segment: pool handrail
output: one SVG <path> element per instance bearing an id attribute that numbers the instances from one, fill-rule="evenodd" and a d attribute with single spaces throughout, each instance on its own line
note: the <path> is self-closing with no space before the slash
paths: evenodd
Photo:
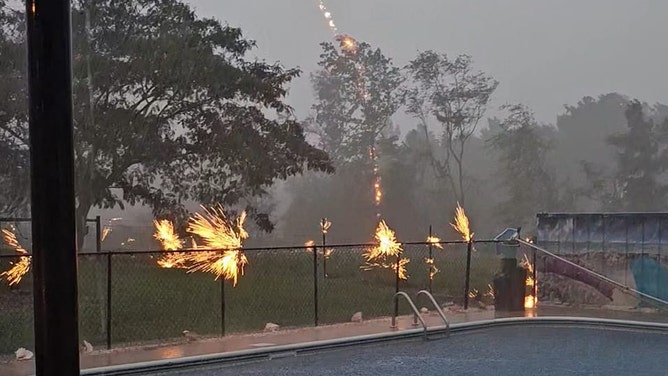
<path id="1" fill-rule="evenodd" d="M 449 336 L 450 332 L 450 325 L 449 321 L 433 296 L 429 291 L 425 290 L 420 290 L 417 294 L 418 298 L 421 294 L 427 296 L 428 298 L 431 302 L 436 310 L 436 311 L 441 318 L 444 322 L 445 326 L 445 333 L 446 337 Z"/>
<path id="2" fill-rule="evenodd" d="M 396 305 L 399 297 L 401 296 L 405 298 L 409 304 L 414 313 L 414 320 L 418 320 L 422 326 L 424 331 L 424 338 L 427 338 L 428 331 L 427 326 L 424 320 L 421 316 L 419 311 L 408 294 L 402 291 L 396 292 L 393 297 L 393 300 Z M 392 323 L 391 328 L 397 328 L 396 322 L 397 314 L 393 314 L 392 319 Z"/>
<path id="3" fill-rule="evenodd" d="M 555 254 L 532 243 L 520 239 L 516 239 L 519 243 L 554 258 L 592 275 L 615 286 L 625 291 L 629 291 L 650 300 L 668 307 L 668 302 L 625 285 L 603 275 Z"/>

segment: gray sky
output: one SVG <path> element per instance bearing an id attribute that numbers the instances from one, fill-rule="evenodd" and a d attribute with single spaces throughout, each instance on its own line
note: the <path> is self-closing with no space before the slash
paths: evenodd
<path id="1" fill-rule="evenodd" d="M 615 91 L 653 103 L 659 101 L 668 104 L 668 79 L 665 68 L 668 64 L 668 51 L 666 47 L 668 2 L 660 0 L 374 0 L 330 0 L 325 2 L 334 16 L 340 31 L 379 47 L 402 66 L 415 56 L 417 51 L 431 49 L 451 54 L 466 53 L 472 55 L 478 67 L 501 81 L 493 103 L 495 107 L 508 102 L 524 102 L 534 109 L 539 120 L 552 123 L 565 104 L 575 104 L 581 97 Z M 290 66 L 300 66 L 304 71 L 303 77 L 292 85 L 289 101 L 296 109 L 299 116 L 304 116 L 313 102 L 307 75 L 315 69 L 319 54 L 319 42 L 332 39 L 332 35 L 319 11 L 317 0 L 188 0 L 201 16 L 213 17 L 243 29 L 246 36 L 258 42 L 258 56 Z"/>

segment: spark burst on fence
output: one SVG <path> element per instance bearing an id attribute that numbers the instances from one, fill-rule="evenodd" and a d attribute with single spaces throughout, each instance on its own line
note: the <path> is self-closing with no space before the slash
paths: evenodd
<path id="1" fill-rule="evenodd" d="M 11 263 L 12 267 L 8 270 L 0 273 L 0 279 L 5 278 L 10 286 L 18 284 L 29 271 L 31 266 L 31 258 L 28 254 L 27 250 L 22 247 L 18 241 L 14 232 L 7 229 L 2 229 L 3 240 L 17 253 L 24 256 L 19 257 L 19 261 Z"/>
<path id="2" fill-rule="evenodd" d="M 426 259 L 425 257 L 425 262 L 429 267 L 429 278 L 432 279 L 433 279 L 436 274 L 440 271 L 435 265 L 435 261 L 434 258 L 431 258 L 427 257 Z"/>
<path id="3" fill-rule="evenodd" d="M 155 237 L 162 243 L 162 249 L 167 252 L 158 261 L 158 265 L 164 268 L 185 268 L 189 273 L 199 271 L 213 273 L 217 279 L 222 278 L 229 280 L 236 286 L 239 276 L 244 274 L 244 268 L 247 264 L 248 260 L 241 250 L 243 241 L 249 237 L 243 226 L 246 218 L 246 213 L 242 212 L 240 216 L 234 220 L 230 220 L 226 215 L 221 205 L 209 209 L 202 207 L 204 213 L 196 213 L 190 218 L 186 232 L 202 240 L 202 245 L 197 245 L 193 237 L 193 249 L 202 251 L 178 253 L 169 253 L 168 251 L 177 250 L 183 247 L 183 242 L 174 231 L 173 223 L 167 220 L 154 221 L 156 232 Z"/>
<path id="4" fill-rule="evenodd" d="M 323 218 L 320 223 L 321 229 L 322 234 L 327 234 L 332 224 L 327 218 Z"/>
<path id="5" fill-rule="evenodd" d="M 183 246 L 183 242 L 175 231 L 173 223 L 170 221 L 165 219 L 160 221 L 154 220 L 154 226 L 156 231 L 154 237 L 161 243 L 163 251 L 173 251 L 181 249 Z M 186 254 L 182 253 L 164 253 L 157 261 L 158 265 L 164 268 L 185 268 L 188 260 Z"/>
<path id="6" fill-rule="evenodd" d="M 495 292 L 493 286 L 490 284 L 487 285 L 488 289 L 486 293 L 485 292 L 485 296 L 486 296 L 490 297 L 494 299 L 495 297 Z"/>
<path id="7" fill-rule="evenodd" d="M 464 241 L 468 242 L 472 241 L 474 235 L 471 231 L 469 220 L 466 214 L 464 209 L 458 203 L 457 206 L 455 216 L 455 223 L 450 225 L 462 236 Z"/>
<path id="8" fill-rule="evenodd" d="M 401 258 L 398 264 L 398 271 L 396 261 L 391 258 L 399 258 L 402 251 L 402 247 L 401 243 L 397 241 L 395 232 L 389 228 L 384 220 L 380 220 L 374 236 L 379 245 L 367 249 L 363 256 L 365 260 L 365 264 L 360 267 L 364 270 L 371 270 L 377 268 L 381 268 L 390 269 L 399 274 L 399 278 L 404 280 L 408 278 L 406 266 L 411 260 L 407 258 Z"/>
<path id="9" fill-rule="evenodd" d="M 428 236 L 428 237 L 426 242 L 433 246 L 438 248 L 443 249 L 443 247 L 441 243 L 441 239 L 437 237 L 433 236 Z"/>
<path id="10" fill-rule="evenodd" d="M 530 309 L 536 307 L 537 301 L 537 296 L 534 296 L 534 294 L 536 283 L 533 276 L 534 269 L 534 265 L 530 262 L 526 254 L 525 254 L 521 264 L 527 271 L 527 276 L 525 282 L 525 288 L 531 292 L 525 294 L 524 307 Z"/>

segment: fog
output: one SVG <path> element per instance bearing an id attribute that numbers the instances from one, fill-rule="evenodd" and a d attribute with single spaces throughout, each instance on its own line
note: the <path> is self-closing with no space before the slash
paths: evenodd
<path id="1" fill-rule="evenodd" d="M 170 205 L 193 211 L 201 204 L 211 205 L 223 202 L 229 210 L 252 208 L 248 246 L 299 244 L 319 236 L 319 219 L 327 217 L 334 223 L 330 232 L 332 242 L 369 242 L 379 219 L 385 219 L 403 241 L 424 241 L 430 225 L 441 238 L 456 237 L 449 225 L 458 201 L 466 209 L 477 237 L 490 237 L 509 226 L 522 226 L 531 236 L 537 213 L 545 211 L 663 211 L 668 203 L 668 179 L 664 166 L 668 160 L 668 114 L 665 69 L 668 64 L 668 50 L 664 49 L 668 3 L 655 1 L 590 0 L 585 2 L 529 0 L 477 1 L 325 0 L 340 34 L 355 38 L 355 53 L 343 51 L 315 0 L 260 0 L 244 1 L 186 0 L 199 18 L 212 18 L 243 31 L 243 36 L 258 43 L 244 57 L 301 70 L 301 76 L 285 82 L 286 98 L 279 98 L 294 109 L 292 117 L 263 104 L 267 119 L 294 119 L 304 128 L 304 142 L 327 153 L 331 167 L 299 141 L 300 133 L 290 142 L 276 140 L 276 145 L 292 145 L 303 160 L 289 154 L 264 182 L 247 183 L 273 161 L 264 158 L 271 143 L 252 144 L 247 139 L 224 136 L 241 142 L 228 151 L 245 166 L 230 170 L 230 164 L 208 172 L 207 182 L 188 182 L 197 168 L 205 172 L 207 163 L 160 175 L 164 166 L 150 168 L 141 160 L 125 169 L 92 200 L 88 218 L 101 214 L 103 221 L 123 217 L 112 224 L 118 229 L 105 247 L 126 247 L 128 238 L 137 239 L 135 247 L 154 248 L 151 220 L 156 217 L 183 217 L 183 212 L 168 209 Z M 429 50 L 451 63 L 462 54 L 472 57 L 465 74 L 481 74 L 492 96 L 449 114 L 443 109 L 456 102 L 457 94 L 431 96 L 423 119 L 411 108 L 409 100 L 429 97 L 417 68 L 412 71 L 406 67 Z M 6 215 L 25 212 L 25 188 L 0 192 L 10 198 Z M 181 135 L 188 124 L 212 117 L 169 119 L 170 135 Z M 123 197 L 122 185 L 146 184 L 158 192 L 153 197 L 138 189 Z M 0 145 L 15 152 L 27 150 L 8 135 L 0 132 Z M 6 168 L 0 171 L 0 181 L 11 182 L 27 173 Z M 355 79 L 361 91 L 351 96 L 336 82 Z M 80 84 L 79 92 L 75 91 L 75 107 L 80 109 L 89 89 Z M 4 118 L 0 107 L 0 124 L 26 125 L 25 117 Z M 96 122 L 118 124 L 115 119 L 105 119 L 107 109 L 94 109 Z M 161 78 L 178 74 L 178 69 L 171 68 L 152 72 Z M 96 72 L 93 65 L 93 85 L 101 84 L 107 72 Z M 229 145 L 224 142 L 206 147 L 213 155 Z M 75 57 L 83 37 L 81 31 L 74 35 Z M 175 55 L 187 64 L 189 51 L 180 51 Z M 381 198 L 375 203 L 374 183 L 379 183 Z M 109 154 L 119 153 L 113 144 L 103 144 Z M 160 106 L 171 102 L 165 96 L 154 99 Z M 341 67 L 353 61 L 354 73 Z M 370 108 L 357 109 L 361 98 Z M 394 99 L 381 103 L 372 102 L 379 97 Z M 479 96 L 481 91 L 474 84 L 470 92 Z M 323 52 L 322 43 L 330 43 L 331 50 Z M 345 110 L 350 110 L 348 119 L 339 120 Z M 106 164 L 97 161 L 105 174 Z M 85 68 L 74 72 L 85 76 Z"/>
<path id="2" fill-rule="evenodd" d="M 339 31 L 380 48 L 400 66 L 406 64 L 418 51 L 432 49 L 454 55 L 464 53 L 472 56 L 478 68 L 490 74 L 501 82 L 490 109 L 506 103 L 523 102 L 533 109 L 539 121 L 553 123 L 565 104 L 574 104 L 583 97 L 612 92 L 625 93 L 651 103 L 668 101 L 668 94 L 665 89 L 664 71 L 668 61 L 668 50 L 662 47 L 668 28 L 663 18 L 668 10 L 668 4 L 658 1 L 589 0 L 585 2 L 533 0 L 473 1 L 336 0 L 325 2 L 335 18 Z M 289 100 L 301 117 L 307 115 L 314 99 L 308 75 L 315 70 L 320 52 L 319 43 L 332 40 L 332 35 L 318 8 L 318 0 L 252 1 L 189 0 L 199 15 L 214 18 L 242 28 L 246 36 L 258 42 L 257 56 L 302 68 L 305 74 L 292 85 Z"/>

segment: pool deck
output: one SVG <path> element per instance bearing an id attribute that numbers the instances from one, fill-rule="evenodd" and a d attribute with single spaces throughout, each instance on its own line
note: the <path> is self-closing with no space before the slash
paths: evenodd
<path id="1" fill-rule="evenodd" d="M 348 323 L 315 327 L 278 329 L 277 331 L 246 334 L 237 334 L 214 338 L 208 338 L 192 335 L 178 339 L 164 345 L 149 345 L 117 348 L 110 350 L 94 350 L 93 352 L 81 354 L 81 370 L 94 368 L 202 355 L 222 353 L 282 345 L 298 344 L 308 342 L 401 331 L 415 328 L 412 324 L 412 316 L 401 316 L 398 321 L 398 328 L 392 329 L 390 318 L 373 319 L 355 323 Z M 554 306 L 552 307 L 543 307 L 523 313 L 498 312 L 477 308 L 465 311 L 456 308 L 444 311 L 451 323 L 464 323 L 506 317 L 566 316 L 631 320 L 668 323 L 668 316 L 638 311 L 619 311 L 603 309 L 580 309 Z M 0 376 L 22 376 L 34 374 L 34 361 L 10 361 L 0 362 Z M 441 319 L 433 312 L 422 315 L 428 326 L 443 325 Z"/>

